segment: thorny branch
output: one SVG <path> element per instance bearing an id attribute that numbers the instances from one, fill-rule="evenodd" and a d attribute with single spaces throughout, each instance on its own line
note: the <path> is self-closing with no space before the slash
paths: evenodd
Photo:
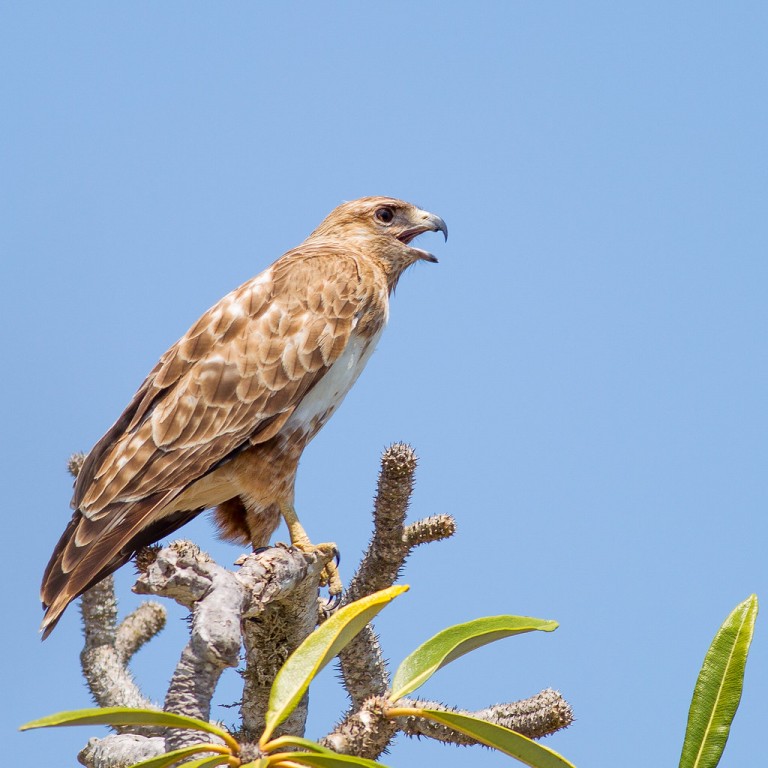
<path id="1" fill-rule="evenodd" d="M 473 712 L 446 706 L 439 702 L 422 700 L 402 699 L 398 702 L 398 706 L 448 711 L 470 716 L 488 721 L 516 731 L 532 739 L 540 738 L 570 725 L 573 721 L 573 713 L 571 707 L 558 691 L 546 689 L 534 696 L 520 701 L 496 705 Z M 427 736 L 444 742 L 462 745 L 476 744 L 473 739 L 447 727 L 419 717 L 398 718 L 398 728 L 408 736 Z"/>
<path id="2" fill-rule="evenodd" d="M 323 745 L 340 753 L 368 757 L 375 753 L 380 754 L 383 750 L 381 743 L 386 737 L 392 738 L 398 730 L 409 736 L 422 736 L 457 745 L 475 745 L 477 741 L 446 726 L 418 717 L 399 717 L 392 720 L 388 718 L 387 711 L 391 704 L 385 697 L 375 696 L 364 702 L 360 709 L 352 713 L 330 734 L 320 741 Z M 570 706 L 557 691 L 547 689 L 532 697 L 521 701 L 497 705 L 474 712 L 447 706 L 441 702 L 401 698 L 397 703 L 398 707 L 447 711 L 479 718 L 514 730 L 530 738 L 540 738 L 568 726 L 574 720 Z"/>
<path id="3" fill-rule="evenodd" d="M 333 554 L 332 546 L 322 546 L 310 555 L 279 545 L 240 558 L 236 573 L 221 567 L 191 542 L 178 541 L 165 548 L 148 547 L 137 555 L 138 579 L 133 591 L 173 599 L 191 611 L 190 637 L 172 677 L 162 709 L 208 720 L 216 684 L 224 668 L 237 666 L 244 646 L 242 726 L 236 735 L 247 753 L 253 753 L 263 725 L 269 691 L 275 675 L 288 656 L 323 618 L 316 597 L 321 571 Z M 341 721 L 321 742 L 338 752 L 376 759 L 399 732 L 457 744 L 474 743 L 464 735 L 419 718 L 388 718 L 390 676 L 377 636 L 370 624 L 339 655 L 339 666 L 351 706 Z M 342 600 L 346 604 L 394 584 L 411 552 L 418 545 L 449 538 L 456 531 L 452 517 L 442 514 L 406 525 L 405 520 L 414 482 L 417 458 L 410 446 L 395 443 L 383 453 L 374 506 L 372 538 Z M 81 659 L 84 676 L 95 700 L 101 706 L 152 707 L 127 669 L 132 656 L 165 626 L 165 609 L 155 602 L 144 603 L 119 623 L 111 576 L 83 595 L 81 606 L 85 638 Z M 91 739 L 78 758 L 88 768 L 119 768 L 199 740 L 198 733 L 146 728 L 125 728 L 103 739 Z M 524 701 L 498 705 L 470 714 L 537 738 L 568 726 L 573 719 L 570 707 L 557 691 L 546 690 Z M 303 735 L 308 702 L 306 698 L 277 732 Z M 402 699 L 397 705 L 459 711 L 440 703 Z M 75 476 L 83 462 L 78 454 L 70 459 L 70 470 Z"/>
<path id="4" fill-rule="evenodd" d="M 116 621 L 117 609 L 113 581 L 111 575 L 83 595 L 81 607 L 85 638 L 84 648 L 81 653 L 81 667 L 94 700 L 100 706 L 119 706 L 141 708 L 153 708 L 152 703 L 142 695 L 128 668 L 128 664 L 136 650 L 164 627 L 166 619 L 165 609 L 157 603 L 146 603 L 123 620 L 118 628 Z"/>

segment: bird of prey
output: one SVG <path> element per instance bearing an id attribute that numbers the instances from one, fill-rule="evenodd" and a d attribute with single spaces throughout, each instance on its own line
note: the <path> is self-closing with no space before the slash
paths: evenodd
<path id="1" fill-rule="evenodd" d="M 294 486 L 298 462 L 305 447 L 335 411 L 369 359 L 387 321 L 389 297 L 405 269 L 418 261 L 436 262 L 435 256 L 411 245 L 412 239 L 427 231 L 448 233 L 443 219 L 406 202 L 386 197 L 368 197 L 338 206 L 304 242 L 216 303 L 160 358 L 117 421 L 88 454 L 77 477 L 72 504 L 75 512 L 54 550 L 43 577 L 41 597 L 46 613 L 41 629 L 46 638 L 70 602 L 125 563 L 140 547 L 159 541 L 207 508 L 213 508 L 222 537 L 259 548 L 266 545 L 283 516 L 294 545 L 308 551 L 312 546 L 294 511 Z M 333 566 L 326 575 L 333 595 L 342 589 Z"/>

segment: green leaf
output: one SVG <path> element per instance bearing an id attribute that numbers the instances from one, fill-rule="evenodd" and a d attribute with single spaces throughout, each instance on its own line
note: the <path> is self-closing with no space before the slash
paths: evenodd
<path id="1" fill-rule="evenodd" d="M 229 762 L 230 756 L 228 755 L 217 755 L 213 757 L 208 757 L 183 763 L 183 768 L 210 768 Z"/>
<path id="2" fill-rule="evenodd" d="M 503 615 L 481 618 L 446 628 L 415 649 L 400 665 L 393 678 L 391 700 L 395 701 L 417 689 L 439 669 L 454 660 L 471 651 L 484 645 L 509 636 L 536 630 L 552 631 L 558 627 L 557 622 L 526 617 Z"/>
<path id="3" fill-rule="evenodd" d="M 679 764 L 680 768 L 713 768 L 718 764 L 728 737 L 731 723 L 738 707 L 741 697 L 745 667 L 758 609 L 758 598 L 753 594 L 734 609 L 717 632 L 708 650 L 696 683 L 689 711 L 687 727 Z"/>
<path id="4" fill-rule="evenodd" d="M 19 730 L 27 730 L 36 728 L 81 725 L 106 725 L 121 726 L 138 725 L 164 727 L 201 731 L 217 735 L 235 752 L 239 752 L 239 744 L 227 731 L 203 720 L 157 710 L 120 707 L 109 707 L 67 711 L 58 713 L 22 725 Z"/>
<path id="5" fill-rule="evenodd" d="M 351 766 L 359 766 L 363 768 L 387 768 L 383 764 L 370 760 L 364 758 L 334 753 L 330 754 L 304 753 L 290 753 L 285 755 L 285 760 L 293 763 L 297 763 L 315 768 L 348 768 Z M 277 765 L 282 764 L 279 761 Z"/>
<path id="6" fill-rule="evenodd" d="M 291 735 L 283 735 L 263 745 L 264 751 L 273 752 L 286 747 L 300 747 L 308 751 L 317 753 L 333 755 L 338 754 L 331 750 L 317 743 L 305 738 Z"/>
<path id="7" fill-rule="evenodd" d="M 420 709 L 422 716 L 461 732 L 475 739 L 479 742 L 514 757 L 532 768 L 575 768 L 572 764 L 557 753 L 510 729 L 472 717 L 456 713 L 425 709 Z"/>
<path id="8" fill-rule="evenodd" d="M 409 588 L 405 585 L 388 588 L 354 602 L 340 609 L 304 640 L 300 646 L 294 651 L 277 674 L 271 689 L 268 711 L 265 720 L 265 730 L 260 741 L 262 745 L 267 741 L 277 725 L 287 717 L 301 699 L 313 678 L 386 605 Z"/>
<path id="9" fill-rule="evenodd" d="M 202 752 L 209 751 L 209 747 L 214 746 L 214 751 L 221 751 L 220 745 L 197 744 L 192 746 L 182 748 L 142 761 L 131 766 L 130 768 L 166 768 L 176 763 L 183 758 Z M 228 759 L 228 754 L 223 756 Z"/>

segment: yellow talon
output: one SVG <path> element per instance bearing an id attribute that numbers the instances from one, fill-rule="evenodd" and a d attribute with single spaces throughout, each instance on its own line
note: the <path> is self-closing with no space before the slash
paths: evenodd
<path id="1" fill-rule="evenodd" d="M 293 505 L 285 504 L 280 507 L 281 513 L 287 525 L 292 546 L 303 552 L 308 553 L 320 551 L 324 555 L 329 549 L 337 556 L 336 546 L 332 544 L 325 544 L 313 545 L 299 520 Z M 341 595 L 343 588 L 337 565 L 333 558 L 325 565 L 321 574 L 320 585 L 328 587 L 330 596 L 335 607 L 339 602 L 337 598 Z"/>

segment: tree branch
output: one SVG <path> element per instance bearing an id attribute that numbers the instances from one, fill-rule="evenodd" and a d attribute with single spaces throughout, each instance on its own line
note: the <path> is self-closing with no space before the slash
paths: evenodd
<path id="1" fill-rule="evenodd" d="M 386 710 L 392 705 L 385 696 L 372 696 L 353 712 L 348 713 L 333 731 L 319 741 L 322 745 L 338 753 L 357 756 L 375 760 L 385 751 L 395 736 L 399 727 L 396 721 L 386 716 Z"/>
<path id="2" fill-rule="evenodd" d="M 354 601 L 392 585 L 398 577 L 410 550 L 404 539 L 404 523 L 414 485 L 414 476 L 417 464 L 416 454 L 410 446 L 396 442 L 382 453 L 381 464 L 373 513 L 374 530 L 371 540 L 356 573 L 351 580 L 344 598 L 345 603 Z"/>
<path id="3" fill-rule="evenodd" d="M 263 729 L 271 686 L 278 671 L 288 657 L 312 631 L 318 623 L 317 595 L 322 569 L 334 557 L 335 547 L 328 545 L 307 553 L 282 546 L 270 548 L 241 559 L 241 567 L 238 577 L 250 585 L 247 591 L 252 597 L 251 604 L 244 613 L 243 632 L 245 655 L 243 702 L 241 707 L 242 723 L 241 739 L 247 743 L 257 741 Z M 308 702 L 306 695 L 300 704 L 274 734 L 304 735 Z"/>
<path id="4" fill-rule="evenodd" d="M 280 544 L 240 558 L 236 574 L 221 567 L 192 543 L 178 540 L 165 548 L 149 547 L 139 552 L 136 559 L 140 574 L 133 591 L 172 598 L 192 612 L 189 641 L 183 651 L 167 691 L 164 710 L 208 720 L 213 695 L 223 669 L 239 664 L 241 636 L 245 646 L 244 690 L 241 704 L 242 728 L 236 735 L 245 755 L 258 756 L 257 741 L 263 730 L 269 693 L 276 674 L 287 658 L 321 620 L 317 592 L 322 569 L 335 554 L 332 544 L 306 554 Z M 370 624 L 340 653 L 339 664 L 352 703 L 348 714 L 321 743 L 339 753 L 377 759 L 398 732 L 461 745 L 476 743 L 468 737 L 420 717 L 388 718 L 390 679 L 383 652 Z M 444 514 L 405 524 L 418 459 L 410 446 L 397 443 L 384 451 L 373 512 L 373 537 L 342 601 L 344 605 L 392 585 L 397 579 L 412 548 L 448 537 L 455 533 L 455 521 Z M 102 706 L 150 707 L 127 668 L 132 655 L 165 626 L 165 610 L 157 603 L 143 603 L 119 624 L 111 576 L 83 595 L 81 603 L 85 640 L 81 656 L 83 672 L 96 702 Z M 429 701 L 401 699 L 397 706 L 459 712 L 501 725 L 536 739 L 568 726 L 574 719 L 570 707 L 558 692 L 548 689 L 526 700 L 500 704 L 472 713 Z M 135 728 L 90 741 L 78 758 L 89 768 L 121 768 L 172 749 L 211 739 L 196 732 L 147 728 Z M 308 700 L 307 696 L 274 734 L 304 735 Z M 70 460 L 71 471 L 76 474 L 83 459 L 77 455 Z"/>
<path id="5" fill-rule="evenodd" d="M 215 563 L 193 543 L 184 540 L 175 542 L 156 553 L 155 558 L 140 575 L 134 587 L 136 593 L 166 596 L 192 610 L 190 640 L 183 650 L 166 694 L 164 710 L 205 720 L 209 720 L 211 701 L 218 681 L 225 668 L 236 666 L 239 660 L 240 640 L 240 616 L 245 600 L 243 587 L 234 574 Z M 200 742 L 209 738 L 195 731 L 170 730 L 166 738 L 166 747 L 168 751 Z"/>
<path id="6" fill-rule="evenodd" d="M 323 745 L 337 752 L 374 759 L 381 754 L 399 730 L 409 736 L 424 736 L 446 743 L 458 745 L 475 745 L 477 741 L 448 727 L 420 717 L 401 717 L 390 719 L 386 711 L 392 706 L 386 697 L 371 697 L 356 711 L 350 714 L 328 735 L 320 741 Z M 505 704 L 500 704 L 474 712 L 463 710 L 434 701 L 402 699 L 397 702 L 398 707 L 439 710 L 467 715 L 509 728 L 530 738 L 540 738 L 570 725 L 573 720 L 572 710 L 560 693 L 551 689 L 546 689 L 532 698 Z"/>
<path id="7" fill-rule="evenodd" d="M 166 624 L 167 615 L 164 607 L 158 603 L 148 601 L 141 604 L 120 623 L 117 629 L 115 640 L 115 649 L 120 658 L 126 663 L 148 642 L 164 628 Z"/>
<path id="8" fill-rule="evenodd" d="M 78 761 L 87 768 L 126 768 L 140 761 L 161 755 L 165 753 L 165 740 L 162 736 L 148 737 L 132 733 L 111 734 L 103 738 L 91 738 L 86 746 L 78 755 Z"/>
<path id="9" fill-rule="evenodd" d="M 569 726 L 573 721 L 572 709 L 559 692 L 552 689 L 545 689 L 535 696 L 515 702 L 499 704 L 474 712 L 447 706 L 439 702 L 424 700 L 402 699 L 397 702 L 397 706 L 440 710 L 467 715 L 508 728 L 533 739 L 541 738 Z M 477 744 L 475 740 L 447 727 L 422 718 L 415 717 L 397 718 L 398 728 L 408 736 L 426 736 L 443 742 L 461 745 Z"/>
<path id="10" fill-rule="evenodd" d="M 80 605 L 85 641 L 80 657 L 82 671 L 95 702 L 102 707 L 120 706 L 142 708 L 155 708 L 154 704 L 142 694 L 127 665 L 132 655 L 131 646 L 138 647 L 157 633 L 165 623 L 165 611 L 159 606 L 143 609 L 142 615 L 152 610 L 156 619 L 151 625 L 139 623 L 134 618 L 131 622 L 132 643 L 128 644 L 125 638 L 129 632 L 122 623 L 119 630 L 116 626 L 117 605 L 114 593 L 113 579 L 111 575 L 82 595 Z M 147 729 L 140 732 L 157 733 L 155 729 Z"/>
<path id="11" fill-rule="evenodd" d="M 453 519 L 446 515 L 426 519 L 405 527 L 405 521 L 414 485 L 414 477 L 418 461 L 414 450 L 406 443 L 394 443 L 382 455 L 373 512 L 373 532 L 371 540 L 356 573 L 351 580 L 342 602 L 346 604 L 392 585 L 397 579 L 411 550 L 422 543 L 450 537 L 456 529 Z M 389 676 L 377 636 L 371 627 L 367 627 L 339 654 L 339 667 L 354 710 L 370 697 L 384 695 L 389 686 Z"/>

